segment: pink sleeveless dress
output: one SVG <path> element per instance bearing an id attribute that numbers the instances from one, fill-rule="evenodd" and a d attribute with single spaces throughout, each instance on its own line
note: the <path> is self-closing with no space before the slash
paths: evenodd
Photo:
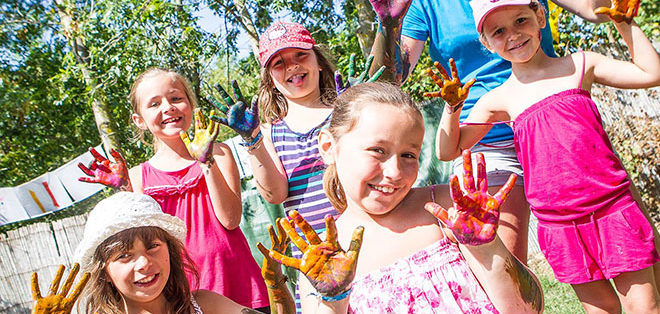
<path id="1" fill-rule="evenodd" d="M 206 289 L 223 295 L 244 306 L 251 308 L 265 307 L 269 304 L 267 292 L 259 267 L 251 254 L 246 240 L 240 228 L 228 230 L 222 226 L 215 215 L 205 180 L 200 167 L 196 162 L 180 170 L 174 171 L 162 171 L 145 162 L 141 166 L 144 193 L 154 198 L 161 206 L 163 211 L 179 218 L 185 222 L 187 229 L 185 247 L 198 269 L 200 277 L 198 283 L 192 282 L 190 276 L 191 290 Z"/>

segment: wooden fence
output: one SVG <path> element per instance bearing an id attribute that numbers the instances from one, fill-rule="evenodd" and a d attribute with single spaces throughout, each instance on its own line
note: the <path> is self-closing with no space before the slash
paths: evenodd
<path id="1" fill-rule="evenodd" d="M 82 237 L 86 214 L 50 222 L 33 224 L 0 235 L 0 313 L 29 313 L 31 306 L 30 276 L 33 271 L 38 272 L 43 294 L 50 283 L 59 264 L 65 264 L 69 270 L 74 250 Z M 592 93 L 600 108 L 606 127 L 616 131 L 616 134 L 610 133 L 618 152 L 627 151 L 634 147 L 643 147 L 646 163 L 637 169 L 628 169 L 643 174 L 640 178 L 646 178 L 650 181 L 659 182 L 660 178 L 658 171 L 660 148 L 658 137 L 649 137 L 649 134 L 638 134 L 639 130 L 657 131 L 660 127 L 660 106 L 659 89 L 623 91 L 595 86 Z M 539 252 L 536 236 L 536 222 L 533 218 L 530 224 L 529 252 L 530 256 Z M 651 211 L 653 216 L 657 215 L 657 207 Z M 623 159 L 628 155 L 622 154 Z M 619 139 L 626 139 L 625 143 Z"/>

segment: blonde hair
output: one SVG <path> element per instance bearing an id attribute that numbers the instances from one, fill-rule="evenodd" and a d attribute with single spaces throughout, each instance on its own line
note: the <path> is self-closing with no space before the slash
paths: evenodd
<path id="1" fill-rule="evenodd" d="M 129 228 L 108 238 L 97 247 L 93 256 L 88 286 L 85 290 L 87 297 L 86 312 L 103 314 L 108 313 L 124 313 L 122 296 L 110 280 L 106 268 L 109 259 L 119 252 L 130 250 L 133 246 L 135 240 L 140 239 L 147 247 L 157 239 L 167 244 L 170 261 L 170 273 L 166 285 L 161 293 L 164 295 L 170 306 L 170 313 L 194 313 L 194 308 L 191 299 L 191 289 L 185 274 L 190 273 L 197 283 L 199 276 L 193 262 L 181 242 L 166 231 L 156 226 Z"/>
<path id="2" fill-rule="evenodd" d="M 375 103 L 379 105 L 390 105 L 410 114 L 416 116 L 421 120 L 422 116 L 420 109 L 414 101 L 404 92 L 397 86 L 389 83 L 377 82 L 360 84 L 349 88 L 337 98 L 334 104 L 334 109 L 328 129 L 333 138 L 337 141 L 345 134 L 351 131 L 359 120 L 361 109 L 367 106 Z M 338 178 L 337 170 L 335 164 L 328 164 L 324 172 L 323 181 L 323 186 L 330 203 L 341 213 L 347 208 L 346 195 Z"/>
<path id="3" fill-rule="evenodd" d="M 173 70 L 155 67 L 146 70 L 138 76 L 132 85 L 129 94 L 129 101 L 132 107 L 133 113 L 140 115 L 139 108 L 139 101 L 138 96 L 136 93 L 139 86 L 144 80 L 155 77 L 159 75 L 167 75 L 174 82 L 180 82 L 187 97 L 192 109 L 196 108 L 198 103 L 190 81 L 183 75 Z M 146 141 L 145 140 L 145 131 L 136 127 L 136 133 L 135 140 L 137 140 L 148 145 L 152 144 Z"/>
<path id="4" fill-rule="evenodd" d="M 261 71 L 261 80 L 258 93 L 259 99 L 259 103 L 260 115 L 266 122 L 270 123 L 284 118 L 288 112 L 288 104 L 286 99 L 282 93 L 276 89 L 272 78 L 269 71 L 269 64 L 266 64 Z M 321 99 L 322 103 L 330 105 L 336 97 L 336 87 L 334 77 L 335 67 L 330 60 L 324 48 L 314 44 L 312 50 L 316 56 L 318 64 L 321 68 L 319 82 L 319 87 L 321 94 Z"/>

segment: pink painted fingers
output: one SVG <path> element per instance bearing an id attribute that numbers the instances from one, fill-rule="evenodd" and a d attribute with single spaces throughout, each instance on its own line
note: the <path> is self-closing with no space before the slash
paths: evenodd
<path id="1" fill-rule="evenodd" d="M 516 182 L 516 175 L 512 174 L 502 188 L 494 196 L 488 195 L 488 188 L 485 163 L 483 155 L 479 152 L 476 156 L 477 162 L 477 175 L 476 182 L 473 173 L 471 154 L 469 150 L 464 150 L 463 154 L 464 176 L 463 175 L 465 194 L 461 189 L 456 175 L 450 176 L 450 194 L 455 206 L 447 210 L 435 203 L 430 202 L 425 205 L 425 209 L 430 212 L 451 230 L 458 241 L 463 244 L 478 245 L 490 242 L 495 238 L 499 220 L 499 210 L 501 205 L 505 200 Z"/>
<path id="2" fill-rule="evenodd" d="M 78 163 L 78 167 L 89 177 L 80 177 L 79 181 L 91 183 L 99 183 L 109 187 L 120 188 L 124 188 L 129 186 L 129 178 L 127 166 L 122 156 L 113 149 L 109 150 L 111 155 L 115 161 L 114 163 L 110 161 L 100 154 L 93 148 L 89 148 L 90 152 L 95 159 L 90 163 L 89 168 L 82 163 Z"/>
<path id="3" fill-rule="evenodd" d="M 296 210 L 289 213 L 290 220 L 284 219 L 280 220 L 281 226 L 291 240 L 303 253 L 302 259 L 298 259 L 286 256 L 274 251 L 270 251 L 270 256 L 284 265 L 298 269 L 306 276 L 321 296 L 331 297 L 339 295 L 348 290 L 354 278 L 359 251 L 362 243 L 364 228 L 360 226 L 354 230 L 348 251 L 344 251 L 337 242 L 337 232 L 334 219 L 329 215 L 325 217 L 326 227 L 326 240 L 322 241 L 318 235 Z M 302 238 L 296 231 L 291 221 L 302 230 L 306 240 Z"/>
<path id="4" fill-rule="evenodd" d="M 180 135 L 191 156 L 203 164 L 211 164 L 213 161 L 212 151 L 214 142 L 217 137 L 219 130 L 219 124 L 213 120 L 209 120 L 208 126 L 206 123 L 206 118 L 200 109 L 196 108 L 194 112 L 195 121 L 194 128 L 194 138 L 191 140 L 185 131 L 181 131 Z M 210 116 L 214 115 L 214 111 L 211 111 Z"/>
<path id="5" fill-rule="evenodd" d="M 440 63 L 436 61 L 434 65 L 440 76 L 439 78 L 431 67 L 427 69 L 427 73 L 441 89 L 440 91 L 432 92 L 428 92 L 423 95 L 426 97 L 440 97 L 455 111 L 460 107 L 468 96 L 469 90 L 476 80 L 472 79 L 464 85 L 461 84 L 456 66 L 452 57 L 449 61 L 451 69 L 452 76 L 450 77 Z"/>
<path id="6" fill-rule="evenodd" d="M 42 297 L 39 286 L 37 272 L 32 273 L 31 282 L 33 305 L 32 314 L 44 314 L 48 313 L 63 314 L 70 313 L 77 299 L 86 285 L 89 278 L 90 273 L 84 273 L 76 286 L 69 296 L 69 291 L 79 270 L 79 266 L 76 262 L 71 270 L 61 290 L 58 292 L 59 285 L 62 278 L 65 267 L 61 264 L 52 282 L 47 296 Z"/>
<path id="7" fill-rule="evenodd" d="M 635 16 L 637 16 L 638 11 L 641 0 L 611 0 L 611 8 L 603 7 L 597 8 L 593 13 L 600 14 L 605 14 L 611 19 L 618 23 L 624 22 L 630 24 Z"/>

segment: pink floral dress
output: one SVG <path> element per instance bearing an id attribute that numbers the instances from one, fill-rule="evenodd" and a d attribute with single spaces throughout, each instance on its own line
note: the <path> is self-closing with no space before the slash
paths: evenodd
<path id="1" fill-rule="evenodd" d="M 456 245 L 450 242 L 445 238 L 420 251 L 373 272 L 357 277 L 354 281 L 349 303 L 349 313 L 498 313 L 472 272 Z"/>

